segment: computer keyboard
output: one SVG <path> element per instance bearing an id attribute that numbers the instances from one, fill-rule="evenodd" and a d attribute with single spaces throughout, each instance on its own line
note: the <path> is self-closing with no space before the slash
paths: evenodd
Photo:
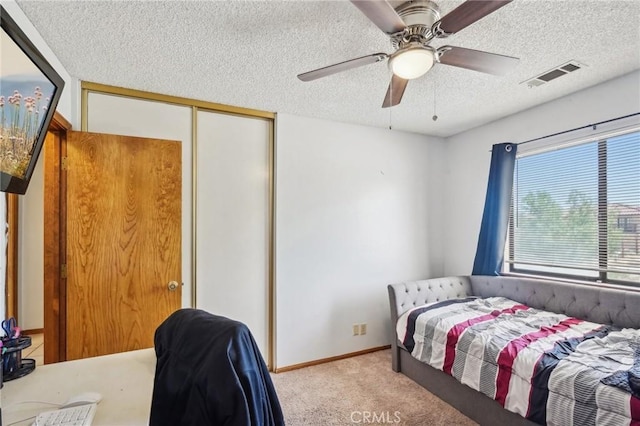
<path id="1" fill-rule="evenodd" d="M 43 412 L 37 415 L 34 426 L 90 426 L 97 410 L 97 404 L 93 403 Z"/>

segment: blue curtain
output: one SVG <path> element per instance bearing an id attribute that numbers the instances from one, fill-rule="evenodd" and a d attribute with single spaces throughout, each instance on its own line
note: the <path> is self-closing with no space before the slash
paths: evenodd
<path id="1" fill-rule="evenodd" d="M 472 275 L 499 275 L 503 265 L 505 244 L 508 226 L 510 201 L 512 196 L 513 178 L 517 145 L 509 143 L 493 144 L 490 170 L 484 209 Z"/>

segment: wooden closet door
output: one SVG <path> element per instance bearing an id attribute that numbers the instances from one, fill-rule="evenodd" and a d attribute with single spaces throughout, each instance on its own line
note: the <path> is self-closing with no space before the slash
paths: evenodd
<path id="1" fill-rule="evenodd" d="M 66 326 L 68 360 L 152 347 L 155 329 L 171 313 L 181 307 L 181 288 L 169 289 L 169 282 L 181 283 L 181 146 L 180 142 L 70 131 L 67 135 L 66 184 L 67 309 Z"/>

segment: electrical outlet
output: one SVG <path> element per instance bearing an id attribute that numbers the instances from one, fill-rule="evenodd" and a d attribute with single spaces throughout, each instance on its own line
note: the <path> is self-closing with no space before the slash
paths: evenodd
<path id="1" fill-rule="evenodd" d="M 360 325 L 359 330 L 359 334 L 362 335 L 366 335 L 367 331 L 367 324 L 365 323 L 361 324 Z"/>
<path id="2" fill-rule="evenodd" d="M 360 334 L 360 328 L 358 324 L 353 324 L 352 328 L 353 332 L 353 336 L 356 336 Z"/>

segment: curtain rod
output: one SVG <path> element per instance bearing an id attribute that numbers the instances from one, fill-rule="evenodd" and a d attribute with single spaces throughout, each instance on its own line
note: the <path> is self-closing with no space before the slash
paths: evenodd
<path id="1" fill-rule="evenodd" d="M 631 117 L 635 116 L 640 115 L 640 111 L 632 114 L 594 123 L 572 129 L 559 132 L 540 137 L 521 142 L 516 145 L 521 145 L 532 142 L 572 132 L 589 128 L 593 128 L 594 131 L 598 125 L 600 125 Z"/>

